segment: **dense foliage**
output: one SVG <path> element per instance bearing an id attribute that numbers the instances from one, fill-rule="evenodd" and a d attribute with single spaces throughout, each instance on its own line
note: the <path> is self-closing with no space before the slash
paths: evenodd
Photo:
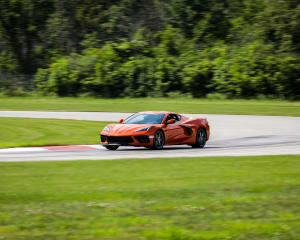
<path id="1" fill-rule="evenodd" d="M 35 89 L 44 94 L 53 94 L 61 96 L 89 95 L 107 97 L 177 96 L 182 95 L 197 97 L 209 96 L 230 97 L 271 97 L 293 99 L 300 99 L 300 0 L 294 0 L 109 0 L 0 0 L 0 88 L 10 94 L 18 94 L 20 88 L 27 90 Z"/>

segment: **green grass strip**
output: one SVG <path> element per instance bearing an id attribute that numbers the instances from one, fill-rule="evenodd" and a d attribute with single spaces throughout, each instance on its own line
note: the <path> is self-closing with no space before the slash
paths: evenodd
<path id="1" fill-rule="evenodd" d="M 23 146 L 35 146 L 56 145 L 79 144 L 98 144 L 100 140 L 99 134 L 102 129 L 108 122 L 85 121 L 69 120 L 43 119 L 17 118 L 0 118 L 0 148 Z"/>
<path id="2" fill-rule="evenodd" d="M 64 239 L 176 239 L 180 240 L 213 239 L 300 239 L 300 155 L 296 156 L 230 157 L 143 159 L 135 160 L 50 162 L 0 163 L 0 239 Z"/>
<path id="3" fill-rule="evenodd" d="M 255 115 L 271 115 L 294 116 L 300 116 L 300 102 L 293 102 L 277 100 L 218 100 L 200 99 L 178 98 L 135 98 L 113 99 L 79 98 L 38 97 L 0 97 L 0 110 L 27 110 L 64 111 L 68 111 L 117 112 L 134 112 L 150 110 L 164 110 L 182 113 L 195 113 L 218 114 L 232 114 Z"/>

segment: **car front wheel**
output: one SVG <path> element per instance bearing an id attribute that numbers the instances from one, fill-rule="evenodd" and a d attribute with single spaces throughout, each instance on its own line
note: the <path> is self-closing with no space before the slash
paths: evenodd
<path id="1" fill-rule="evenodd" d="M 164 134 L 161 130 L 158 130 L 155 134 L 154 136 L 152 149 L 156 149 L 157 150 L 162 149 L 165 143 L 165 139 Z"/>
<path id="2" fill-rule="evenodd" d="M 109 145 L 104 147 L 107 149 L 110 150 L 117 150 L 119 146 L 115 145 Z"/>

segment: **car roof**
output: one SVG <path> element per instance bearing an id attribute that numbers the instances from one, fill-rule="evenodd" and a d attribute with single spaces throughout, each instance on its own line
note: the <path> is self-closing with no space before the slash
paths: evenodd
<path id="1" fill-rule="evenodd" d="M 137 113 L 151 114 L 178 114 L 174 112 L 164 111 L 145 111 L 143 112 L 139 112 Z"/>

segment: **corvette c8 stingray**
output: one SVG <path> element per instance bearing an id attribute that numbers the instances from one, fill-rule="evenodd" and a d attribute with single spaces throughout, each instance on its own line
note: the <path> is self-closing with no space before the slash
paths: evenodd
<path id="1" fill-rule="evenodd" d="M 141 146 L 153 149 L 162 149 L 164 145 L 180 145 L 184 144 L 189 145 L 195 148 L 203 148 L 210 135 L 210 128 L 206 118 L 190 118 L 183 115 L 171 112 L 140 112 L 132 115 L 125 120 L 121 119 L 119 124 L 110 124 L 105 127 L 100 134 L 101 140 L 101 144 L 109 150 L 115 150 L 120 146 Z"/>

